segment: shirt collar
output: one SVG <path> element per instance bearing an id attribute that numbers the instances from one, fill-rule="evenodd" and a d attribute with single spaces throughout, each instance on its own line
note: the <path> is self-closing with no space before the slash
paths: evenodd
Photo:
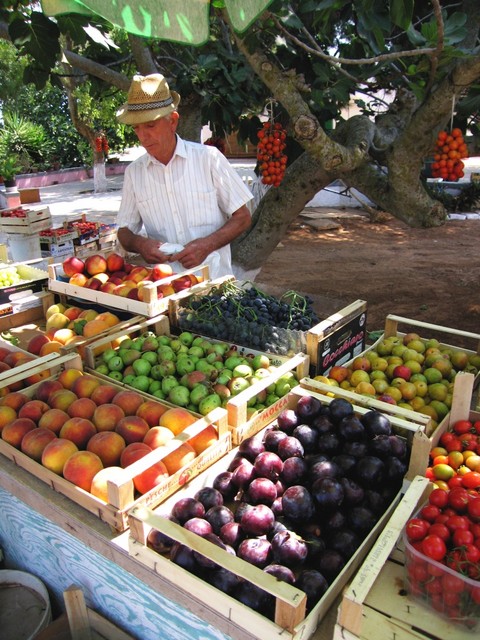
<path id="1" fill-rule="evenodd" d="M 177 156 L 184 158 L 188 157 L 187 156 L 187 152 L 186 148 L 185 141 L 176 134 L 177 143 L 175 149 L 174 153 L 170 162 L 172 162 L 175 158 Z M 162 164 L 147 152 L 146 157 L 146 162 L 147 166 L 150 164 Z"/>

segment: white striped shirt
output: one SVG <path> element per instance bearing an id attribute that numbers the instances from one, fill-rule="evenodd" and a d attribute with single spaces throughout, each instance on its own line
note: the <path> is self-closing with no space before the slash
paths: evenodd
<path id="1" fill-rule="evenodd" d="M 174 155 L 168 164 L 164 165 L 147 153 L 139 157 L 126 168 L 121 202 L 117 219 L 118 227 L 126 227 L 136 235 L 143 230 L 149 238 L 155 238 L 160 241 L 184 245 L 193 240 L 209 235 L 223 226 L 232 213 L 251 200 L 253 196 L 229 162 L 217 148 L 184 140 L 177 136 L 177 143 Z M 232 273 L 230 245 L 228 245 L 210 254 L 205 262 L 210 265 L 210 278 L 214 278 Z M 182 271 L 182 267 L 172 262 L 173 271 Z"/>

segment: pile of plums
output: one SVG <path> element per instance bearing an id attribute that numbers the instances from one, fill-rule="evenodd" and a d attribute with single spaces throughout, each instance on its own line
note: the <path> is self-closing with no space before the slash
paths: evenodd
<path id="1" fill-rule="evenodd" d="M 409 450 L 405 439 L 392 433 L 391 423 L 386 415 L 374 409 L 357 416 L 352 403 L 337 397 L 328 404 L 322 403 L 316 396 L 301 396 L 295 409 L 283 409 L 272 427 L 243 441 L 227 470 L 218 474 L 211 485 L 200 489 L 194 496 L 178 499 L 168 518 L 244 560 L 307 593 L 307 612 L 312 609 L 344 567 L 397 494 L 407 470 Z M 257 611 L 271 618 L 274 610 L 274 598 L 181 543 L 176 542 L 153 529 L 148 536 L 148 546 L 162 554 L 168 554 L 171 560 Z"/>

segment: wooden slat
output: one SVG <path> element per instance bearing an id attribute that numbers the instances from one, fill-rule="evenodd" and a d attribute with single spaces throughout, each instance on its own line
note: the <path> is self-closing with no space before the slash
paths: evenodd
<path id="1" fill-rule="evenodd" d="M 83 593 L 80 587 L 72 585 L 64 591 L 64 600 L 69 623 L 72 640 L 92 640 L 92 635 Z"/>

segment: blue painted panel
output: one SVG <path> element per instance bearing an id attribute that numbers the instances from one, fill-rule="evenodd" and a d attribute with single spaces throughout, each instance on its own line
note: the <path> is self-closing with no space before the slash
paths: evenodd
<path id="1" fill-rule="evenodd" d="M 63 591 L 74 583 L 82 587 L 87 605 L 139 640 L 179 640 L 226 640 L 228 637 L 184 608 L 176 605 L 125 570 L 95 551 L 0 488 L 0 545 L 3 549 L 7 567 L 31 572 L 42 580 L 48 588 L 52 604 L 63 603 Z"/>

